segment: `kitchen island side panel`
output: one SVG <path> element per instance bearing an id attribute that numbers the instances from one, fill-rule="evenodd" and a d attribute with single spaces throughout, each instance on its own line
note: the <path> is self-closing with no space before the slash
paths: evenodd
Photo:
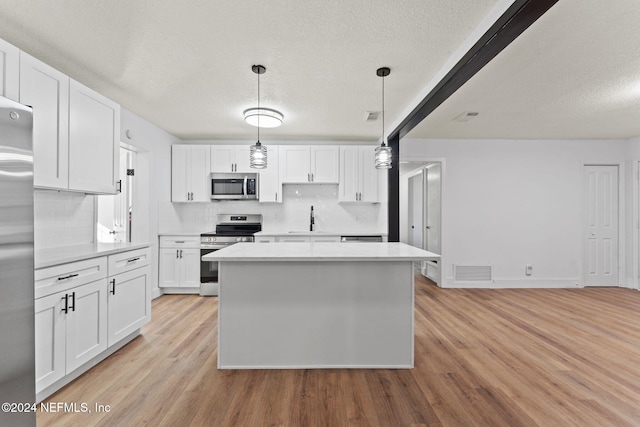
<path id="1" fill-rule="evenodd" d="M 413 326 L 414 286 L 413 265 L 411 261 L 342 262 L 338 261 L 259 262 L 221 261 L 220 269 L 218 368 L 225 369 L 348 368 L 413 368 Z"/>

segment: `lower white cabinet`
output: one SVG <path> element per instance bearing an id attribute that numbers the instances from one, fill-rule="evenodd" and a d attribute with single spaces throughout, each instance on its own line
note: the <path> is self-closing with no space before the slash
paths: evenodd
<path id="1" fill-rule="evenodd" d="M 150 268 L 147 266 L 109 277 L 108 300 L 108 346 L 113 345 L 144 325 L 150 318 L 151 299 L 149 289 Z"/>
<path id="2" fill-rule="evenodd" d="M 37 393 L 54 383 L 107 349 L 107 279 L 93 282 L 35 300 L 36 386 Z"/>
<path id="3" fill-rule="evenodd" d="M 116 349 L 127 342 L 125 338 L 134 336 L 135 331 L 150 320 L 151 299 L 149 282 L 150 278 L 149 247 L 69 263 L 61 264 L 36 270 L 35 328 L 36 392 L 39 400 L 51 394 L 96 363 L 103 359 Z"/>
<path id="4" fill-rule="evenodd" d="M 159 262 L 160 264 L 159 287 L 168 288 L 199 288 L 200 284 L 200 241 L 199 236 L 187 236 L 173 235 L 173 236 L 160 236 Z"/>
<path id="5" fill-rule="evenodd" d="M 199 287 L 200 283 L 200 249 L 174 249 L 160 248 L 160 274 L 159 287 Z"/>

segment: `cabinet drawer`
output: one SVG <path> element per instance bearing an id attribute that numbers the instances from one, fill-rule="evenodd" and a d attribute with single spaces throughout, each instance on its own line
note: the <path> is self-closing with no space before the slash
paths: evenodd
<path id="1" fill-rule="evenodd" d="M 170 235 L 165 236 L 160 236 L 160 248 L 200 248 L 200 236 L 190 236 Z"/>
<path id="2" fill-rule="evenodd" d="M 35 299 L 85 284 L 107 277 L 107 257 L 98 257 L 91 259 L 49 267 L 41 269 L 35 270 Z"/>
<path id="3" fill-rule="evenodd" d="M 108 258 L 108 274 L 111 276 L 126 272 L 144 266 L 149 265 L 150 252 L 149 248 L 141 248 L 143 249 L 134 250 L 111 255 Z"/>

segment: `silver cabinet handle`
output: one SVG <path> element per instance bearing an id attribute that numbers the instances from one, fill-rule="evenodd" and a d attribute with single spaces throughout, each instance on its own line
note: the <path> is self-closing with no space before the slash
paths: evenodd
<path id="1" fill-rule="evenodd" d="M 314 182 L 315 181 L 314 174 L 315 173 L 311 173 L 311 181 Z"/>
<path id="2" fill-rule="evenodd" d="M 310 182 L 311 181 L 310 174 L 309 172 L 308 174 L 308 182 Z"/>
<path id="3" fill-rule="evenodd" d="M 278 194 L 276 191 L 275 196 L 275 200 L 277 203 L 278 199 Z"/>
<path id="4" fill-rule="evenodd" d="M 127 263 L 130 263 L 135 262 L 141 259 L 139 258 L 141 257 L 137 257 L 135 258 L 134 258 L 127 260 Z"/>
<path id="5" fill-rule="evenodd" d="M 112 290 L 109 292 L 113 295 L 115 295 L 116 281 L 115 277 L 114 279 L 111 280 Z"/>
<path id="6" fill-rule="evenodd" d="M 57 280 L 60 281 L 68 279 L 75 277 L 76 277 L 80 274 L 77 273 L 76 274 L 72 274 L 67 276 L 60 277 L 59 276 Z"/>
<path id="7" fill-rule="evenodd" d="M 64 299 L 64 308 L 63 308 L 60 310 L 66 314 L 68 313 L 68 298 L 69 298 L 68 294 L 65 294 L 62 298 L 63 301 Z"/>
<path id="8" fill-rule="evenodd" d="M 179 259 L 179 250 L 176 250 L 176 259 Z"/>
<path id="9" fill-rule="evenodd" d="M 181 260 L 183 256 L 183 252 L 181 249 L 180 251 L 180 258 Z"/>
<path id="10" fill-rule="evenodd" d="M 71 295 L 72 301 L 72 305 L 68 308 L 75 312 L 75 292 L 76 291 L 72 292 L 72 297 Z"/>

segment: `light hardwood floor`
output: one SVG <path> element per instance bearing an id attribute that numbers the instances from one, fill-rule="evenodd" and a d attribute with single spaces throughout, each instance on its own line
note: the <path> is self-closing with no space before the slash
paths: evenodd
<path id="1" fill-rule="evenodd" d="M 48 399 L 52 402 L 70 402 L 111 405 L 110 413 L 38 413 L 38 426 L 306 426 L 625 426 L 640 426 L 640 292 L 626 289 L 496 290 L 440 289 L 418 275 L 416 285 L 415 336 L 416 368 L 409 370 L 268 370 L 217 371 L 217 299 L 182 295 L 163 296 L 153 301 L 153 320 L 136 340 Z"/>

